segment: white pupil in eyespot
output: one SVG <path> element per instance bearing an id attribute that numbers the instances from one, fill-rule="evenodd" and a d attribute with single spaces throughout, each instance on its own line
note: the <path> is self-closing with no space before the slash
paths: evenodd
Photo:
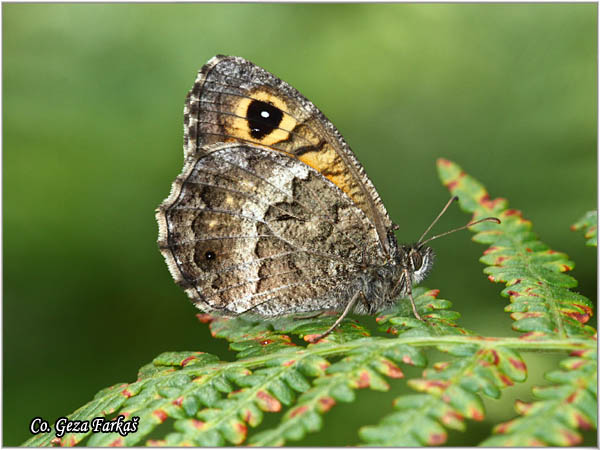
<path id="1" fill-rule="evenodd" d="M 270 115 L 268 111 L 264 110 L 262 112 L 261 110 L 260 116 L 264 118 L 268 118 Z"/>

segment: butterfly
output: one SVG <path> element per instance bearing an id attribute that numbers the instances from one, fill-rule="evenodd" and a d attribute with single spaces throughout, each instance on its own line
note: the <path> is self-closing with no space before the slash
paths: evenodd
<path id="1" fill-rule="evenodd" d="M 240 57 L 217 55 L 203 67 L 186 99 L 184 110 L 184 167 L 173 183 L 170 194 L 156 210 L 159 229 L 158 244 L 176 283 L 183 288 L 196 307 L 207 313 L 234 316 L 249 314 L 268 317 L 333 310 L 344 312 L 320 338 L 330 333 L 350 311 L 360 314 L 373 314 L 393 306 L 399 298 L 409 297 L 415 317 L 421 319 L 412 296 L 412 286 L 421 282 L 431 271 L 435 254 L 422 238 L 414 245 L 399 245 L 393 232 L 398 228 L 392 222 L 372 182 L 348 145 L 336 128 L 311 102 L 290 85 L 258 66 Z"/>

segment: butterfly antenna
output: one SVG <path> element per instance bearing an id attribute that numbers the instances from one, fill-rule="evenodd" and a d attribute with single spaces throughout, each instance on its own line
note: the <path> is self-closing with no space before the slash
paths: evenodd
<path id="1" fill-rule="evenodd" d="M 467 223 L 467 224 L 457 228 L 445 232 L 434 236 L 422 242 L 423 239 L 449 207 L 454 201 L 458 200 L 458 196 L 452 196 L 437 216 L 432 222 L 419 239 L 417 245 L 420 247 L 433 240 L 438 238 L 455 232 L 483 222 L 490 221 L 500 224 L 501 222 L 500 220 L 494 217 L 488 217 Z"/>
<path id="2" fill-rule="evenodd" d="M 454 196 L 450 198 L 450 199 L 437 216 L 432 222 L 419 239 L 417 243 L 420 247 L 423 244 L 422 240 L 437 222 L 440 218 L 446 211 L 451 204 L 453 202 L 457 200 L 458 200 L 458 196 Z M 430 238 L 429 240 L 425 242 L 427 242 L 431 240 Z M 452 230 L 455 231 L 457 230 Z"/>
<path id="3" fill-rule="evenodd" d="M 434 236 L 424 241 L 419 243 L 419 246 L 422 246 L 427 243 L 433 240 L 438 238 L 455 232 L 483 222 L 490 221 L 499 224 L 502 222 L 497 218 L 493 217 L 487 217 L 482 219 L 481 219 L 467 223 L 467 224 L 449 231 Z"/>

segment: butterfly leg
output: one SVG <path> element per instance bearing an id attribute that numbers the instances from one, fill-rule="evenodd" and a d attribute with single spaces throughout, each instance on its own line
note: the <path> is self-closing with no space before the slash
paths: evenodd
<path id="1" fill-rule="evenodd" d="M 412 293 L 412 283 L 409 281 L 411 280 L 410 276 L 407 272 L 406 275 L 406 280 L 408 280 L 407 287 L 409 297 L 414 315 L 418 320 L 423 321 L 416 308 L 416 307 Z"/>
<path id="2" fill-rule="evenodd" d="M 320 311 L 315 314 L 304 316 L 294 317 L 294 320 L 303 320 L 312 319 L 318 317 L 323 314 L 324 314 L 324 311 Z"/>
<path id="3" fill-rule="evenodd" d="M 348 314 L 358 299 L 360 295 L 364 295 L 362 291 L 358 291 L 351 299 L 346 306 L 343 312 L 340 316 L 330 328 L 322 334 L 315 337 L 310 340 L 311 343 L 315 343 L 329 335 L 341 322 Z"/>

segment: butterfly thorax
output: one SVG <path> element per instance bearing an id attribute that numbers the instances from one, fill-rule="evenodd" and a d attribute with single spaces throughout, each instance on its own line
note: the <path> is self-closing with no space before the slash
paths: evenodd
<path id="1" fill-rule="evenodd" d="M 417 244 L 399 246 L 395 253 L 387 263 L 381 266 L 372 267 L 364 271 L 357 279 L 355 288 L 360 289 L 364 295 L 362 302 L 358 302 L 354 312 L 360 314 L 372 314 L 390 308 L 397 302 L 398 298 L 408 297 L 409 287 L 421 283 L 428 275 L 432 269 L 434 258 L 434 251 L 429 247 L 423 247 Z"/>

